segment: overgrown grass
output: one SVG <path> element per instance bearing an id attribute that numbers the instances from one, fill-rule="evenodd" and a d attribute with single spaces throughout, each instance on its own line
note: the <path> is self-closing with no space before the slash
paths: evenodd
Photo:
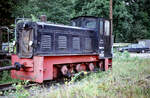
<path id="1" fill-rule="evenodd" d="M 90 98 L 92 97 L 97 98 L 97 97 L 101 98 L 105 97 L 103 98 L 150 98 L 150 78 L 147 77 L 150 76 L 150 60 L 148 59 L 142 59 L 137 57 L 131 58 L 129 53 L 125 52 L 126 53 L 119 53 L 115 54 L 113 61 L 113 68 L 110 70 L 106 72 L 104 72 L 94 73 L 89 76 L 83 77 L 85 78 L 77 82 L 75 82 L 71 81 L 71 82 L 64 85 L 63 86 L 61 85 L 56 88 L 55 86 L 50 88 L 52 89 L 48 92 L 43 92 L 35 96 L 36 97 L 43 98 Z"/>
<path id="2" fill-rule="evenodd" d="M 0 76 L 2 76 L 0 80 L 0 84 L 11 83 L 19 82 L 21 80 L 16 79 L 12 79 L 10 73 L 10 71 L 5 71 L 0 73 L 3 74 Z"/>

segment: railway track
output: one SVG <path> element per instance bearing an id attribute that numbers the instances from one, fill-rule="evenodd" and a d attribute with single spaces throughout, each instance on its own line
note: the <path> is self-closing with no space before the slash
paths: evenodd
<path id="1" fill-rule="evenodd" d="M 54 81 L 46 81 L 40 84 L 39 83 L 31 82 L 30 82 L 26 84 L 18 82 L 14 83 L 12 83 L 0 84 L 0 96 L 4 96 L 4 92 L 9 91 L 16 91 L 17 89 L 16 88 L 19 83 L 21 84 L 21 87 L 28 90 L 29 89 L 32 87 L 37 87 L 37 86 L 41 88 L 45 88 L 43 87 L 49 88 L 49 87 L 58 83 L 61 84 L 65 83 L 64 82 L 61 78 L 60 80 Z M 15 85 L 17 86 L 14 86 Z"/>
<path id="2" fill-rule="evenodd" d="M 0 91 L 3 91 L 8 90 L 13 88 L 13 83 L 8 83 L 6 84 L 0 84 Z"/>
<path id="3" fill-rule="evenodd" d="M 18 87 L 19 89 L 23 89 L 23 88 L 27 90 L 28 90 L 32 87 L 36 86 L 40 86 L 40 84 L 34 83 L 30 83 L 26 85 L 21 84 L 21 87 L 18 86 L 19 83 L 8 83 L 4 84 L 0 84 L 0 97 L 3 96 L 1 97 L 8 96 L 6 95 L 12 92 L 17 91 Z"/>
<path id="4" fill-rule="evenodd" d="M 33 82 L 28 82 L 27 84 L 19 82 L 13 83 L 0 84 L 0 96 L 4 96 L 4 92 L 7 91 L 15 91 L 18 84 L 21 84 L 21 87 L 28 90 L 32 87 L 33 87 L 48 88 L 52 86 L 52 85 L 57 87 L 58 82 L 61 86 L 62 85 L 65 83 L 66 79 L 67 78 L 60 78 L 62 79 L 53 80 L 49 81 L 51 80 L 45 81 L 42 83 L 41 84 Z M 81 73 L 80 73 L 81 76 L 85 74 Z M 68 78 L 67 81 L 70 81 L 70 78 Z M 90 74 L 88 71 L 87 74 Z"/>
<path id="5" fill-rule="evenodd" d="M 17 85 L 19 83 L 7 83 L 5 84 L 0 84 L 0 91 L 2 92 L 10 90 L 16 90 L 16 87 L 12 85 L 16 84 Z M 27 89 L 33 86 L 37 86 L 39 84 L 35 83 L 31 83 L 27 85 L 23 85 L 23 88 Z"/>
<path id="6" fill-rule="evenodd" d="M 60 84 L 64 84 L 66 80 L 65 81 L 66 77 L 64 77 L 56 80 L 50 80 L 44 81 L 44 82 L 40 84 L 40 83 L 33 82 L 29 82 L 25 85 L 25 83 L 21 83 L 21 85 L 24 85 L 23 87 L 27 89 L 33 86 L 45 86 L 46 87 L 47 86 L 48 87 L 52 85 L 54 85 L 58 83 Z M 17 81 L 16 83 L 12 83 L 0 84 L 0 91 L 14 90 L 15 90 L 15 86 L 14 88 L 13 84 L 17 84 L 15 85 L 19 84 Z M 75 74 L 79 76 L 77 77 L 81 76 L 84 76 L 85 74 L 84 72 L 79 72 L 81 73 Z M 92 72 L 87 72 L 86 71 L 86 75 L 88 75 Z M 67 77 L 67 81 L 70 81 L 72 79 L 68 78 Z M 97 71 L 98 73 L 97 69 L 96 71 L 92 71 L 96 73 Z M 75 76 L 75 75 L 74 73 L 72 77 Z"/>

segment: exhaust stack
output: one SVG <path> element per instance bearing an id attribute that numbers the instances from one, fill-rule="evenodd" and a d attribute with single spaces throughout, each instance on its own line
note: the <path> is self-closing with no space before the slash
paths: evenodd
<path id="1" fill-rule="evenodd" d="M 41 15 L 40 17 L 40 21 L 43 22 L 47 22 L 47 16 L 45 15 Z"/>

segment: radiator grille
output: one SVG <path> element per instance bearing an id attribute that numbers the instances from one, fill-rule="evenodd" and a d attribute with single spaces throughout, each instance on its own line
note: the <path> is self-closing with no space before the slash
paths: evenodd
<path id="1" fill-rule="evenodd" d="M 51 47 L 51 36 L 49 35 L 42 35 L 41 38 L 41 48 L 46 49 L 50 49 Z"/>
<path id="2" fill-rule="evenodd" d="M 75 49 L 79 50 L 80 48 L 80 38 L 78 37 L 73 37 L 73 49 Z"/>
<path id="3" fill-rule="evenodd" d="M 91 38 L 85 38 L 85 49 L 87 50 L 91 50 L 92 48 L 92 42 Z"/>
<path id="4" fill-rule="evenodd" d="M 59 36 L 58 39 L 58 48 L 61 49 L 66 49 L 67 47 L 67 37 L 65 36 Z"/>

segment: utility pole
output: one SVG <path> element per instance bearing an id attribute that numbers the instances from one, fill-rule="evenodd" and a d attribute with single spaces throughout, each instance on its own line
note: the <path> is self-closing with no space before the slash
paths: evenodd
<path id="1" fill-rule="evenodd" d="M 113 3 L 112 5 L 113 0 L 110 0 L 109 6 L 110 4 L 110 10 L 109 8 L 110 12 L 110 16 L 109 14 L 110 22 L 111 26 L 110 24 L 111 28 L 110 26 L 110 36 L 112 48 L 111 47 L 112 57 L 113 55 L 113 45 L 114 39 L 112 35 L 113 31 L 113 12 L 112 11 L 113 7 L 112 9 Z"/>
<path id="2" fill-rule="evenodd" d="M 112 5 L 113 0 L 110 0 L 110 4 L 109 2 L 110 8 L 110 12 L 109 19 L 110 17 L 111 26 L 110 35 L 112 35 L 113 31 L 113 16 L 112 13 L 113 15 L 112 10 L 113 3 Z"/>
<path id="3" fill-rule="evenodd" d="M 2 49 L 2 30 L 0 30 L 0 53 Z"/>

